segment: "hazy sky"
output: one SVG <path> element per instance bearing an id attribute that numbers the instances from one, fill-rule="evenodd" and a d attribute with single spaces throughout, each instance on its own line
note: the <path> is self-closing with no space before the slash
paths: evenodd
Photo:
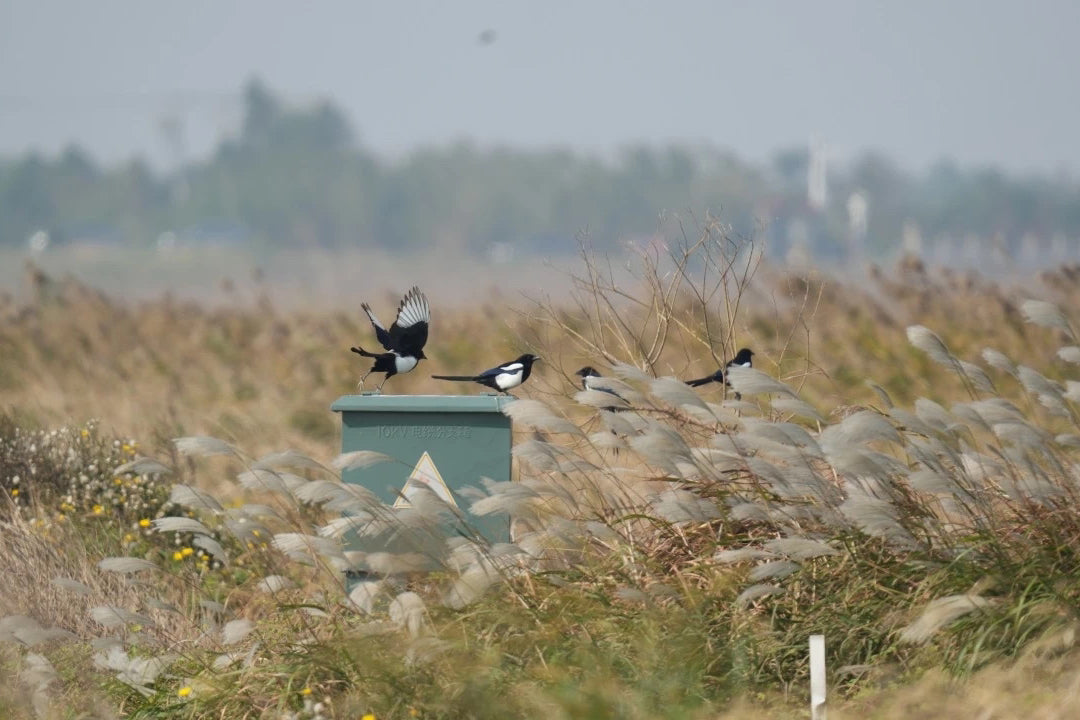
<path id="1" fill-rule="evenodd" d="M 704 141 L 756 160 L 817 135 L 842 159 L 863 148 L 877 148 L 918 169 L 945 155 L 965 164 L 995 164 L 1009 169 L 1080 172 L 1080 7 L 1076 0 L 1014 1 L 802 1 L 592 2 L 432 1 L 428 2 L 134 1 L 0 0 L 0 154 L 37 148 L 51 153 L 74 141 L 109 163 L 142 153 L 159 163 L 204 154 L 238 123 L 238 89 L 254 74 L 293 102 L 329 96 L 346 110 L 366 145 L 389 155 L 462 137 L 534 147 L 558 144 L 604 153 L 630 141 Z M 183 121 L 185 147 L 168 146 L 160 127 L 167 116 Z M 477 36 L 490 28 L 495 42 L 481 44 Z"/>

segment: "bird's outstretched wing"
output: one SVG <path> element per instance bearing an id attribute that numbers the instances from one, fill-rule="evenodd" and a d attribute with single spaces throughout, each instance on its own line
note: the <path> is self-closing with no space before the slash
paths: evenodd
<path id="1" fill-rule="evenodd" d="M 388 351 L 394 350 L 391 346 L 391 336 L 375 316 L 370 306 L 366 303 L 362 303 L 362 308 L 368 317 L 372 325 L 375 330 L 377 339 L 384 349 Z"/>
<path id="2" fill-rule="evenodd" d="M 476 376 L 478 378 L 493 378 L 499 375 L 504 374 L 516 373 L 524 367 L 523 363 L 514 361 L 494 368 L 488 369 Z"/>
<path id="3" fill-rule="evenodd" d="M 414 354 L 422 349 L 426 343 L 428 335 L 428 325 L 430 321 L 430 311 L 428 302 L 425 295 L 415 286 L 408 291 L 400 304 L 396 318 L 388 333 L 388 339 L 389 345 L 384 344 L 389 350 L 396 350 L 404 354 Z"/>

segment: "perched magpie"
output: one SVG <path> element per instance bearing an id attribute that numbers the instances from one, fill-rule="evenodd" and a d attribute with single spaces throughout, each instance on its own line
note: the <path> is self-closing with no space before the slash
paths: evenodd
<path id="1" fill-rule="evenodd" d="M 582 378 L 582 387 L 586 390 L 593 390 L 608 393 L 624 401 L 626 400 L 611 388 L 605 387 L 593 381 L 603 378 L 592 366 L 585 366 L 574 374 Z M 618 411 L 625 408 L 618 406 L 601 408 L 612 411 Z"/>
<path id="2" fill-rule="evenodd" d="M 532 354 L 526 353 L 514 360 L 483 372 L 474 376 L 452 376 L 432 375 L 434 379 L 458 381 L 472 381 L 507 394 L 509 390 L 522 384 L 530 376 L 532 364 L 540 358 Z"/>
<path id="3" fill-rule="evenodd" d="M 747 348 L 742 348 L 737 352 L 736 356 L 725 365 L 725 368 L 718 369 L 715 373 L 705 377 L 685 382 L 692 387 L 698 387 L 713 382 L 718 382 L 726 385 L 728 384 L 724 373 L 724 369 L 732 367 L 741 367 L 748 368 L 752 367 L 752 357 L 755 353 Z M 738 393 L 735 399 L 739 399 Z"/>
<path id="4" fill-rule="evenodd" d="M 367 315 L 375 331 L 377 339 L 386 352 L 372 353 L 358 346 L 352 347 L 352 351 L 364 357 L 374 358 L 374 366 L 361 378 L 358 388 L 362 386 L 367 377 L 373 372 L 385 372 L 385 377 L 376 390 L 381 391 L 382 386 L 391 376 L 412 371 L 421 359 L 427 359 L 422 350 L 427 341 L 430 316 L 428 301 L 418 287 L 414 286 L 406 294 L 400 303 L 395 321 L 388 331 L 383 327 L 367 303 L 362 303 L 362 308 Z"/>

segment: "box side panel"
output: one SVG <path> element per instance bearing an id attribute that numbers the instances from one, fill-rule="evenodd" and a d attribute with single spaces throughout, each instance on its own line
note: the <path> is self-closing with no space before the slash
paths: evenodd
<path id="1" fill-rule="evenodd" d="M 373 450 L 393 457 L 393 461 L 343 473 L 343 481 L 357 483 L 369 489 L 383 502 L 393 505 L 426 452 L 428 457 L 424 468 L 433 466 L 459 508 L 467 514 L 471 500 L 461 494 L 461 488 L 468 486 L 481 487 L 481 477 L 487 477 L 497 481 L 509 481 L 511 466 L 511 439 L 509 419 L 500 413 L 396 412 L 342 412 L 342 451 Z M 492 541 L 508 540 L 509 524 L 505 516 L 493 517 L 470 517 L 470 524 Z"/>

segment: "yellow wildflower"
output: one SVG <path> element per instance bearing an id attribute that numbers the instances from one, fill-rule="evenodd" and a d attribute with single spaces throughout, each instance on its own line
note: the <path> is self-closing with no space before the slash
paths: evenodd
<path id="1" fill-rule="evenodd" d="M 172 556 L 174 561 L 179 561 L 183 560 L 183 554 L 179 551 L 175 551 Z"/>
<path id="2" fill-rule="evenodd" d="M 305 687 L 301 690 L 301 694 L 306 696 L 311 694 L 313 690 L 309 687 Z"/>
<path id="3" fill-rule="evenodd" d="M 98 515 L 103 514 L 104 510 L 103 506 L 99 504 L 94 505 L 92 510 L 93 514 Z"/>
<path id="4" fill-rule="evenodd" d="M 193 548 L 189 547 L 184 547 L 181 551 L 182 557 L 186 557 L 190 556 L 194 552 Z"/>
<path id="5" fill-rule="evenodd" d="M 150 518 L 141 518 L 138 523 L 141 528 L 148 528 L 151 524 Z"/>
<path id="6" fill-rule="evenodd" d="M 80 435 L 84 438 L 88 437 L 89 435 L 89 431 L 85 429 L 82 429 Z"/>
<path id="7" fill-rule="evenodd" d="M 128 533 L 124 535 L 123 540 L 124 543 L 130 543 L 134 541 L 134 537 L 132 534 Z"/>
<path id="8" fill-rule="evenodd" d="M 410 717 L 419 717 L 420 713 L 416 708 L 410 707 L 408 711 Z"/>
<path id="9" fill-rule="evenodd" d="M 114 484 L 119 486 L 123 484 L 123 478 L 121 477 L 115 477 L 114 480 Z"/>
<path id="10" fill-rule="evenodd" d="M 15 488 L 11 490 L 11 493 L 12 497 L 17 497 L 19 494 L 19 488 Z"/>
<path id="11" fill-rule="evenodd" d="M 179 689 L 177 693 L 179 697 L 186 697 L 190 695 L 192 691 L 192 686 L 184 686 Z"/>
<path id="12" fill-rule="evenodd" d="M 363 716 L 361 720 L 376 720 L 376 717 L 374 713 L 368 713 Z"/>

